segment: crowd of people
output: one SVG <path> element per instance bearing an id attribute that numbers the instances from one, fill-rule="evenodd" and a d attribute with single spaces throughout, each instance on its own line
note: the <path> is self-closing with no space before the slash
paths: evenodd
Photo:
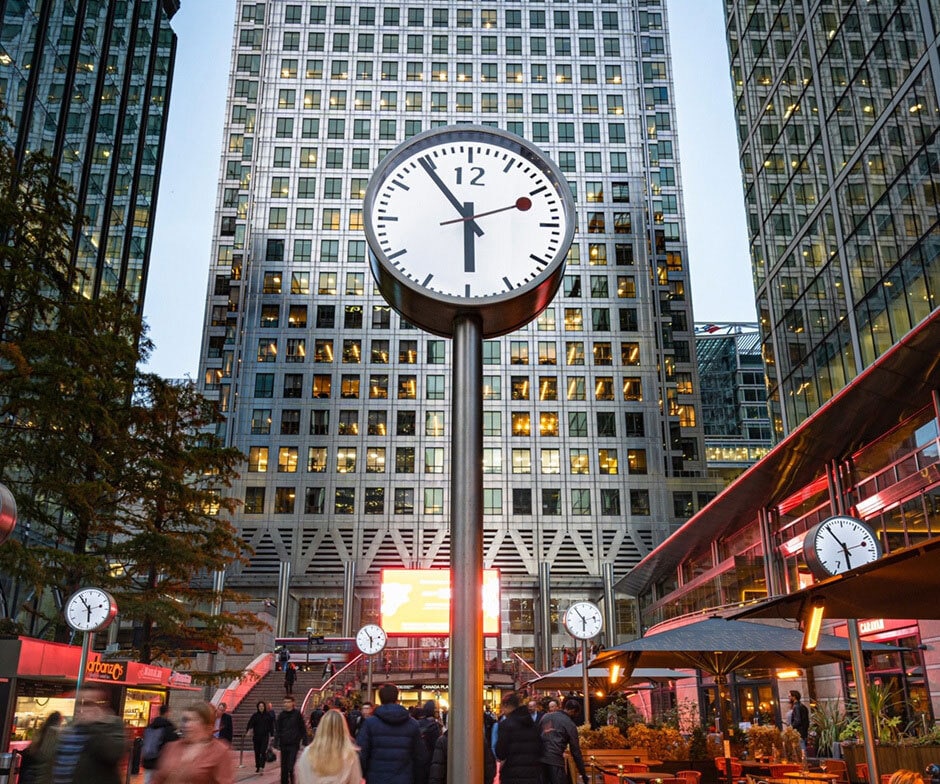
<path id="1" fill-rule="evenodd" d="M 366 702 L 356 709 L 344 698 L 336 697 L 302 717 L 291 694 L 284 697 L 283 709 L 276 714 L 272 704 L 259 701 L 245 727 L 252 738 L 257 774 L 278 757 L 282 784 L 447 784 L 447 728 L 433 700 L 409 710 L 399 703 L 397 686 L 385 683 L 378 689 L 379 706 Z M 576 730 L 581 706 L 576 699 L 527 701 L 514 691 L 503 696 L 500 717 L 483 710 L 483 784 L 493 784 L 498 770 L 500 784 L 568 784 L 565 756 L 567 750 L 584 784 L 589 784 Z M 120 766 L 128 751 L 123 722 L 115 716 L 103 692 L 90 687 L 77 694 L 74 720 L 65 728 L 60 713 L 51 713 L 23 757 L 19 784 L 121 784 Z M 164 705 L 145 731 L 141 753 L 146 784 L 230 784 L 234 783 L 233 722 L 225 704 L 194 703 L 183 708 L 177 728 Z M 919 773 L 898 770 L 889 784 L 925 784 Z M 799 693 L 791 692 L 792 713 L 799 715 Z"/>

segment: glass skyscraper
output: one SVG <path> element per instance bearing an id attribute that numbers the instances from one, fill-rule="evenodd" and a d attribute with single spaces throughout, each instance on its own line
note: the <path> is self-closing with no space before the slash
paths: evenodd
<path id="1" fill-rule="evenodd" d="M 233 493 L 244 503 L 234 521 L 254 552 L 226 579 L 259 598 L 271 596 L 289 573 L 291 603 L 283 633 L 311 627 L 318 634 L 349 634 L 355 624 L 378 620 L 381 568 L 449 566 L 450 342 L 419 332 L 392 312 L 374 288 L 366 258 L 361 201 L 372 170 L 391 148 L 420 131 L 465 121 L 502 128 L 533 141 L 561 166 L 576 197 L 578 228 L 561 291 L 551 306 L 529 328 L 484 344 L 484 558 L 502 574 L 502 643 L 531 655 L 550 662 L 550 647 L 565 644 L 556 611 L 573 599 L 596 598 L 713 494 L 705 469 L 666 16 L 662 0 L 525 3 L 477 0 L 455 3 L 295 2 L 238 2 L 200 373 L 204 392 L 220 399 L 227 415 L 227 439 L 248 457 Z M 606 608 L 612 635 L 633 632 L 633 608 L 624 600 Z"/>
<path id="2" fill-rule="evenodd" d="M 143 303 L 177 38 L 168 23 L 179 7 L 179 0 L 0 0 L 0 105 L 13 124 L 0 126 L 0 131 L 20 162 L 30 153 L 40 150 L 54 158 L 60 176 L 74 187 L 77 211 L 71 262 L 77 273 L 75 287 L 92 298 L 102 291 L 125 290 Z"/>
<path id="3" fill-rule="evenodd" d="M 935 0 L 826 1 L 822 2 L 726 0 L 728 31 L 759 318 L 768 373 L 771 410 L 777 437 L 787 434 L 934 311 L 940 301 L 940 269 L 938 231 L 938 127 L 938 33 L 940 29 L 940 4 Z"/>

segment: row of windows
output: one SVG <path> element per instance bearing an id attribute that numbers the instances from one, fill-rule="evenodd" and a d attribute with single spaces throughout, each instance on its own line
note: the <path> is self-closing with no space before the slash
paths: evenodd
<path id="1" fill-rule="evenodd" d="M 363 491 L 361 512 L 365 514 L 386 514 L 386 487 L 365 487 Z M 302 512 L 306 514 L 326 514 L 327 487 L 307 487 L 304 493 Z M 333 515 L 356 514 L 356 487 L 336 487 L 334 491 Z M 390 511 L 394 514 L 415 515 L 415 488 L 392 488 L 393 499 Z M 260 515 L 265 513 L 266 487 L 246 487 L 242 512 L 246 515 Z M 275 487 L 274 492 L 273 514 L 294 514 L 296 505 L 296 487 Z M 622 515 L 620 490 L 616 488 L 600 488 L 598 492 L 600 507 L 599 513 L 604 516 Z M 546 517 L 563 515 L 561 488 L 545 488 L 541 490 L 541 514 Z M 514 488 L 511 492 L 511 514 L 516 515 L 533 515 L 533 491 L 529 488 Z M 570 489 L 569 513 L 574 516 L 592 515 L 591 489 Z M 423 492 L 423 515 L 444 515 L 444 488 L 425 488 Z M 483 488 L 483 513 L 487 515 L 505 514 L 503 488 Z M 647 516 L 651 514 L 649 491 L 645 489 L 631 489 L 629 493 L 630 514 L 634 516 Z"/>
<path id="2" fill-rule="evenodd" d="M 403 35 L 396 33 L 375 34 L 366 32 L 357 34 L 355 41 L 355 52 L 364 53 L 401 54 L 403 47 L 406 54 L 464 55 L 517 56 L 549 56 L 549 43 L 551 39 L 551 55 L 558 57 L 596 57 L 599 53 L 606 57 L 621 57 L 620 37 L 577 37 L 575 51 L 573 39 L 567 36 L 554 37 L 536 36 L 457 35 L 452 37 L 446 34 L 425 35 L 420 33 Z M 343 32 L 333 32 L 328 50 L 333 53 L 353 52 L 351 34 Z M 327 34 L 322 32 L 308 32 L 306 39 L 305 52 L 327 52 Z M 236 70 L 255 75 L 260 67 L 260 55 L 240 55 L 236 60 Z M 287 32 L 284 36 L 283 52 L 301 52 L 301 33 Z M 283 78 L 297 78 L 297 58 L 281 58 L 289 64 L 286 68 L 282 65 Z M 528 52 L 524 52 L 523 41 L 529 44 Z"/>
<path id="3" fill-rule="evenodd" d="M 352 437 L 364 432 L 368 435 L 383 437 L 392 434 L 389 425 L 389 412 L 385 410 L 369 410 L 365 417 L 364 427 L 360 427 L 360 411 L 353 409 L 343 409 L 337 412 L 335 435 Z M 418 428 L 416 410 L 398 410 L 393 413 L 395 436 L 416 436 Z M 595 411 L 596 438 L 617 438 L 617 414 L 613 411 Z M 250 435 L 267 435 L 272 433 L 273 414 L 270 408 L 257 408 L 252 411 Z M 301 431 L 301 409 L 285 409 L 280 412 L 279 434 L 284 435 L 299 435 Z M 640 412 L 625 412 L 622 436 L 626 438 L 645 438 L 644 414 Z M 322 409 L 311 410 L 309 434 L 321 436 L 331 435 L 331 411 Z M 573 437 L 588 437 L 588 411 L 568 412 L 568 436 Z M 483 412 L 483 436 L 488 437 L 502 437 L 503 412 L 487 410 Z M 438 437 L 443 435 L 444 411 L 430 411 L 425 413 L 425 436 Z"/>
<path id="4" fill-rule="evenodd" d="M 335 472 L 341 474 L 356 473 L 360 463 L 364 463 L 364 473 L 386 473 L 387 447 L 369 446 L 362 450 L 355 446 L 340 446 L 335 449 Z M 276 473 L 297 473 L 300 467 L 301 451 L 297 446 L 279 446 L 277 450 Z M 619 450 L 604 448 L 596 451 L 595 471 L 601 475 L 616 475 L 620 473 Z M 568 449 L 568 474 L 591 474 L 591 453 L 587 448 L 573 447 Z M 324 473 L 329 471 L 329 448 L 325 446 L 309 446 L 307 450 L 306 471 L 310 473 Z M 271 448 L 264 446 L 249 447 L 247 467 L 248 473 L 264 473 L 273 468 L 269 463 Z M 538 451 L 538 469 L 540 474 L 561 474 L 562 450 L 545 448 Z M 511 463 L 507 468 L 511 474 L 533 474 L 532 451 L 529 447 L 510 450 Z M 444 474 L 445 462 L 445 451 L 443 447 L 424 447 L 423 474 Z M 416 459 L 416 447 L 401 446 L 394 449 L 394 473 L 415 473 Z M 482 466 L 483 474 L 500 474 L 504 472 L 502 448 L 484 448 Z M 642 475 L 647 473 L 646 449 L 626 449 L 628 473 Z M 443 435 L 442 412 L 428 412 L 429 427 L 437 428 Z"/>
<path id="5" fill-rule="evenodd" d="M 572 84 L 576 73 L 582 85 L 597 85 L 602 72 L 604 84 L 623 85 L 623 65 L 615 63 L 605 63 L 601 72 L 597 63 L 576 63 L 564 63 L 530 62 L 527 68 L 520 62 L 431 61 L 429 68 L 426 61 L 406 61 L 403 67 L 398 60 L 379 61 L 378 66 L 371 60 L 355 60 L 351 69 L 349 59 L 343 58 L 330 59 L 328 70 L 322 58 L 281 58 L 279 75 L 283 79 L 323 80 L 325 76 L 334 81 L 344 81 L 351 78 L 354 70 L 356 82 L 376 80 L 376 66 L 380 81 L 445 82 L 470 83 L 476 80 L 485 83 L 503 82 L 509 84 L 522 84 L 528 79 L 533 84 Z M 236 59 L 236 75 L 260 76 L 261 55 L 238 55 Z M 664 86 L 644 89 L 647 104 L 668 102 L 668 92 Z M 662 68 L 645 69 L 651 79 L 665 78 L 665 63 L 658 63 Z M 365 51 L 360 37 L 359 51 L 372 52 L 371 45 Z M 242 91 L 252 89 L 243 85 Z"/>
<path id="6" fill-rule="evenodd" d="M 504 9 L 501 16 L 497 8 L 482 8 L 478 13 L 472 8 L 457 8 L 452 15 L 451 9 L 444 7 L 432 8 L 429 15 L 424 7 L 408 7 L 403 16 L 401 7 L 381 7 L 380 23 L 374 6 L 360 6 L 357 13 L 358 25 L 363 26 L 373 26 L 378 24 L 397 27 L 404 24 L 410 27 L 428 26 L 442 28 L 469 28 L 477 25 L 487 29 L 503 26 L 510 29 L 522 29 L 524 19 L 528 21 L 527 27 L 533 29 L 545 29 L 550 21 L 554 29 L 571 29 L 574 22 L 578 29 L 594 29 L 598 21 L 604 30 L 619 30 L 619 17 L 617 11 L 603 11 L 597 15 L 593 10 L 578 10 L 574 15 L 568 10 L 555 10 L 551 13 L 541 9 L 530 9 L 526 16 L 521 9 Z M 340 5 L 333 8 L 332 25 L 351 25 L 353 19 L 352 6 Z M 311 5 L 306 18 L 309 24 L 328 24 L 327 5 Z M 303 24 L 303 5 L 285 5 L 284 14 L 284 24 Z M 249 11 L 243 9 L 242 22 L 257 22 L 257 14 L 252 6 Z M 647 12 L 642 12 L 643 16 L 648 17 Z"/>
<path id="7" fill-rule="evenodd" d="M 357 374 L 343 374 L 340 378 L 338 398 L 343 399 L 390 399 L 390 376 L 386 374 L 370 374 L 367 380 L 367 394 L 363 394 L 361 376 Z M 572 376 L 565 379 L 567 401 L 588 400 L 587 381 L 591 383 L 591 399 L 599 401 L 617 400 L 614 376 L 597 376 L 587 380 L 585 376 Z M 395 389 L 397 399 L 417 400 L 418 376 L 410 374 L 398 374 Z M 624 402 L 643 402 L 642 380 L 638 377 L 622 377 L 620 385 Z M 429 375 L 425 377 L 425 400 L 445 400 L 445 375 Z M 314 374 L 312 386 L 312 399 L 329 399 L 333 393 L 333 377 L 329 374 Z M 274 398 L 274 373 L 255 373 L 254 397 L 263 399 Z M 558 382 L 556 376 L 543 376 L 539 378 L 538 400 L 558 400 Z M 502 400 L 502 377 L 483 375 L 483 400 Z M 523 377 L 511 377 L 511 400 L 530 400 L 530 379 Z M 285 374 L 284 398 L 302 398 L 302 374 Z M 514 433 L 518 435 L 516 424 L 518 418 L 520 431 L 523 423 L 528 434 L 528 415 L 513 414 Z M 550 417 L 554 417 L 557 431 L 557 414 L 541 413 L 543 431 Z M 686 384 L 691 393 L 691 377 Z"/>

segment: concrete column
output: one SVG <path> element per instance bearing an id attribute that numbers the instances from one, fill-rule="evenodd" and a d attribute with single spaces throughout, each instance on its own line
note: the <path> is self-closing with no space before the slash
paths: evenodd
<path id="1" fill-rule="evenodd" d="M 280 637 L 285 637 L 287 633 L 288 615 L 289 587 L 291 575 L 291 566 L 290 561 L 281 561 L 279 565 L 278 582 L 276 623 L 275 636 Z"/>
<path id="2" fill-rule="evenodd" d="M 553 670 L 552 655 L 552 643 L 553 629 L 551 623 L 551 601 L 550 566 L 549 562 L 538 562 L 538 581 L 539 587 L 538 604 L 540 644 L 536 646 L 539 650 L 538 661 L 541 672 L 547 672 Z"/>
<path id="3" fill-rule="evenodd" d="M 607 647 L 612 647 L 617 644 L 616 635 L 616 608 L 614 592 L 614 579 L 613 562 L 603 562 L 602 568 L 604 603 L 604 620 L 603 639 Z"/>
<path id="4" fill-rule="evenodd" d="M 354 624 L 355 624 L 354 612 L 355 606 L 355 589 L 356 571 L 357 565 L 355 560 L 350 560 L 343 563 L 344 582 L 343 597 L 343 613 L 342 636 L 348 638 L 354 636 L 355 632 Z"/>

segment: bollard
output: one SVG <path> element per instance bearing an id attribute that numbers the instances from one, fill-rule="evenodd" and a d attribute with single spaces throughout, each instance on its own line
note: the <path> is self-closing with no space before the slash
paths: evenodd
<path id="1" fill-rule="evenodd" d="M 243 760 L 244 754 L 244 749 L 245 741 L 247 733 L 241 734 L 241 740 L 239 752 L 239 761 L 238 768 L 243 768 L 244 766 Z"/>
<path id="2" fill-rule="evenodd" d="M 14 780 L 13 776 L 15 764 L 15 753 L 0 753 L 0 784 L 9 784 Z"/>

